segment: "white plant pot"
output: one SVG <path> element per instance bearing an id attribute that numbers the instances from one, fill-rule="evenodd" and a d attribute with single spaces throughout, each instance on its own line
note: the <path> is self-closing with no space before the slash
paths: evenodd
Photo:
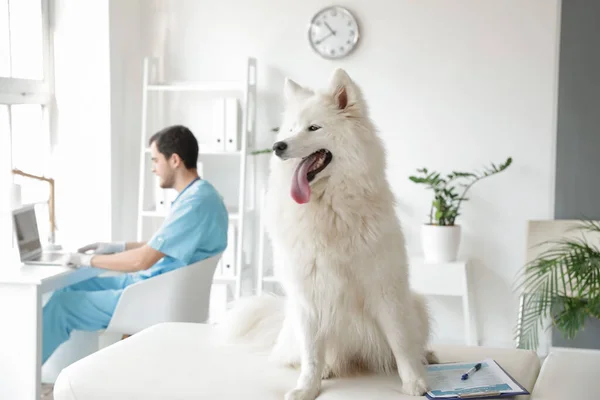
<path id="1" fill-rule="evenodd" d="M 456 261 L 461 237 L 461 229 L 459 225 L 449 226 L 443 226 L 424 224 L 421 229 L 421 242 L 424 255 L 425 261 L 431 263 L 449 262 Z"/>

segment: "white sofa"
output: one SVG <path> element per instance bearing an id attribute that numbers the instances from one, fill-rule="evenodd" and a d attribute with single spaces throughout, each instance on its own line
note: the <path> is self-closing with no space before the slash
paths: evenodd
<path id="1" fill-rule="evenodd" d="M 275 366 L 268 362 L 266 353 L 248 349 L 241 346 L 224 346 L 219 344 L 215 329 L 210 325 L 186 323 L 165 323 L 156 325 L 74 363 L 61 372 L 54 386 L 54 400 L 137 399 L 217 399 L 282 400 L 285 392 L 294 386 L 299 372 L 293 369 Z M 469 361 L 491 357 L 497 360 L 502 367 L 532 393 L 531 400 L 553 400 L 588 399 L 591 394 L 600 392 L 600 352 L 575 352 L 550 354 L 542 366 L 535 352 L 522 350 L 463 346 L 434 346 L 435 350 L 441 362 L 458 361 Z M 363 376 L 354 378 L 325 380 L 319 400 L 363 399 L 391 400 L 414 399 L 420 398 L 403 395 L 400 391 L 399 379 L 395 376 Z M 518 396 L 519 400 L 526 400 L 529 396 Z"/>

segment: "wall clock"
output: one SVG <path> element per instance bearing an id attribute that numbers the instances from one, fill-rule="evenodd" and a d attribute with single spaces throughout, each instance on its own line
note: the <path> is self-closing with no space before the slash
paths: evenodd
<path id="1" fill-rule="evenodd" d="M 310 23 L 308 34 L 309 43 L 314 51 L 321 56 L 327 59 L 337 59 L 345 57 L 353 51 L 357 45 L 359 38 L 359 30 L 356 18 L 350 11 L 343 7 L 339 6 L 332 6 L 320 10 L 315 14 Z"/>

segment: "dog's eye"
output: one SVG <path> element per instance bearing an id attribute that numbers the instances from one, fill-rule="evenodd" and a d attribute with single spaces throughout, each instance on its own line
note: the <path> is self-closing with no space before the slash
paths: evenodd
<path id="1" fill-rule="evenodd" d="M 315 131 L 321 128 L 321 127 L 318 126 L 313 124 L 308 127 L 308 131 Z"/>

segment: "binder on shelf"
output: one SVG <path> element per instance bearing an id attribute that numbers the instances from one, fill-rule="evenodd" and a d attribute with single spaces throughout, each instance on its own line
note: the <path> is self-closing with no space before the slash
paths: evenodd
<path id="1" fill-rule="evenodd" d="M 208 134 L 208 143 L 205 144 L 201 150 L 208 151 L 225 151 L 225 141 L 226 119 L 226 104 L 224 98 L 218 98 L 214 100 L 212 114 L 212 121 L 211 128 Z"/>
<path id="2" fill-rule="evenodd" d="M 166 207 L 168 211 L 171 207 L 172 203 L 174 202 L 178 195 L 178 192 L 174 189 L 163 189 L 165 195 Z"/>
<path id="3" fill-rule="evenodd" d="M 159 177 L 157 176 L 153 176 L 154 199 L 155 205 L 154 210 L 158 212 L 166 211 L 165 204 L 164 194 L 163 190 L 160 186 L 159 181 Z"/>
<path id="4" fill-rule="evenodd" d="M 204 178 L 203 167 L 203 163 L 202 161 L 198 161 L 197 164 L 197 172 L 200 178 Z"/>
<path id="5" fill-rule="evenodd" d="M 236 229 L 235 225 L 229 225 L 227 234 L 228 244 L 226 248 L 223 253 L 222 260 L 222 277 L 232 277 L 236 276 L 235 260 L 236 250 Z"/>
<path id="6" fill-rule="evenodd" d="M 237 98 L 227 98 L 225 101 L 225 128 L 224 132 L 225 136 L 225 150 L 229 152 L 240 151 L 240 134 L 238 100 Z"/>
<path id="7" fill-rule="evenodd" d="M 218 263 L 216 268 L 215 275 L 215 276 L 220 277 L 224 276 L 223 275 L 223 261 L 222 256 Z"/>
<path id="8" fill-rule="evenodd" d="M 159 181 L 159 177 L 154 177 L 155 199 L 155 211 L 160 212 L 166 213 L 170 208 L 172 203 L 178 195 L 177 191 L 174 189 L 164 189 L 160 187 Z"/>

